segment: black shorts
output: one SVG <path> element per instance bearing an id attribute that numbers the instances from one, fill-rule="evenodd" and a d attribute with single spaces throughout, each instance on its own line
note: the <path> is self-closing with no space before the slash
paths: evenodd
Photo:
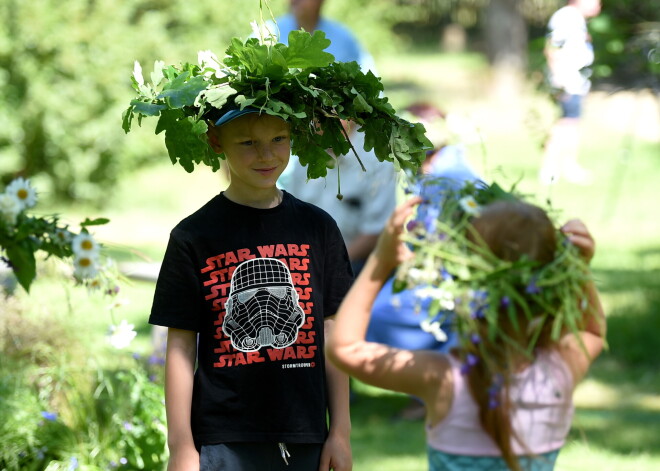
<path id="1" fill-rule="evenodd" d="M 214 445 L 205 445 L 201 447 L 200 458 L 200 471 L 318 471 L 323 444 L 285 444 L 285 449 L 288 453 L 285 461 L 282 455 L 282 449 L 278 443 L 227 443 Z"/>

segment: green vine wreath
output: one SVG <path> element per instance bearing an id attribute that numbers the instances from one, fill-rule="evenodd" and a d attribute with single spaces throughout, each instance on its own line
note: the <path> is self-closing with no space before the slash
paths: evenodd
<path id="1" fill-rule="evenodd" d="M 165 142 L 172 164 L 179 163 L 189 173 L 199 164 L 209 165 L 216 172 L 223 156 L 215 153 L 206 140 L 207 120 L 220 115 L 227 110 L 249 106 L 259 108 L 261 112 L 280 117 L 291 125 L 292 151 L 307 168 L 307 177 L 312 179 L 326 176 L 335 156 L 346 155 L 352 150 L 359 159 L 339 120 L 352 120 L 365 135 L 365 151 L 373 149 L 379 161 L 391 161 L 396 170 L 405 169 L 414 172 L 432 147 L 422 124 L 410 122 L 398 116 L 384 95 L 382 81 L 371 72 L 363 73 L 356 62 L 336 62 L 333 55 L 324 51 L 331 43 L 320 30 L 310 34 L 301 30 L 290 32 L 287 45 L 275 41 L 273 36 L 246 39 L 233 38 L 224 58 L 220 60 L 210 51 L 200 51 L 197 64 L 186 63 L 167 66 L 156 60 L 150 83 L 145 82 L 140 64 L 136 62 L 132 80 L 137 95 L 123 115 L 123 129 L 129 133 L 135 118 L 139 125 L 144 117 L 159 117 L 155 133 L 165 132 Z"/>

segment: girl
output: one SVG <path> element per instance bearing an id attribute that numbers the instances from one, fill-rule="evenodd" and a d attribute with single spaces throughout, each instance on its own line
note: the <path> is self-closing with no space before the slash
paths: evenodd
<path id="1" fill-rule="evenodd" d="M 365 336 L 374 299 L 391 271 L 414 256 L 404 242 L 404 225 L 422 199 L 416 197 L 397 207 L 364 269 L 340 306 L 333 335 L 327 345 L 327 356 L 341 369 L 365 383 L 417 396 L 422 399 L 426 407 L 426 427 L 430 470 L 551 470 L 570 427 L 573 411 L 571 396 L 575 387 L 603 348 L 605 331 L 604 317 L 595 286 L 590 280 L 579 286 L 581 302 L 575 332 L 568 332 L 564 323 L 561 332 L 551 335 L 560 318 L 547 311 L 561 307 L 536 300 L 539 288 L 533 283 L 501 299 L 501 303 L 493 308 L 491 298 L 469 316 L 456 315 L 456 330 L 462 338 L 461 347 L 447 354 L 427 350 L 409 351 L 366 341 Z M 532 205 L 508 198 L 482 207 L 478 216 L 471 218 L 464 232 L 471 243 L 469 251 L 485 260 L 493 256 L 510 267 L 533 262 L 535 273 L 557 262 L 557 247 L 567 246 L 557 242 L 558 233 L 544 211 Z M 580 220 L 571 220 L 560 229 L 586 262 L 594 256 L 594 240 Z M 527 300 L 518 305 L 510 301 L 516 296 Z M 566 287 L 561 282 L 551 290 L 559 291 Z M 492 313 L 479 312 L 480 308 L 491 309 Z M 487 274 L 493 278 L 499 275 L 493 271 Z M 473 294 L 472 307 L 479 295 Z"/>

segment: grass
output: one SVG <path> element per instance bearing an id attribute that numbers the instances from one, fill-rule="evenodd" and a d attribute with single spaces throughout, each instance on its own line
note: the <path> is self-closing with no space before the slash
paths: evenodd
<path id="1" fill-rule="evenodd" d="M 508 185 L 518 181 L 518 188 L 542 201 L 549 198 L 564 220 L 575 216 L 585 220 L 597 239 L 598 249 L 593 265 L 608 317 L 610 348 L 595 363 L 588 377 L 576 390 L 576 416 L 569 440 L 558 461 L 557 470 L 644 471 L 660 469 L 660 370 L 656 336 L 660 329 L 660 219 L 657 211 L 660 141 L 657 106 L 647 93 L 622 92 L 612 96 L 597 92 L 591 95 L 585 109 L 581 163 L 595 172 L 597 183 L 583 188 L 561 182 L 550 188 L 540 187 L 535 177 L 540 163 L 542 135 L 552 121 L 554 110 L 544 97 L 526 90 L 505 104 L 488 94 L 488 71 L 480 57 L 471 55 L 445 56 L 412 54 L 385 58 L 378 64 L 393 104 L 398 108 L 413 99 L 432 99 L 448 110 L 468 117 L 480 131 L 485 146 L 475 145 L 468 147 L 472 161 L 482 174 Z M 169 231 L 176 222 L 216 194 L 224 184 L 220 176 L 202 168 L 190 175 L 168 164 L 163 156 L 164 163 L 126 178 L 102 214 L 113 221 L 95 231 L 119 261 L 158 262 L 164 251 Z M 97 357 L 112 358 L 103 338 L 112 315 L 135 324 L 139 334 L 134 349 L 147 354 L 151 347 L 147 319 L 153 293 L 153 282 L 134 281 L 123 285 L 119 298 L 128 303 L 109 310 L 110 300 L 50 278 L 46 269 L 34 285 L 29 299 L 22 292 L 16 297 L 23 315 L 73 327 Z M 407 422 L 394 418 L 408 401 L 403 396 L 355 383 L 355 398 L 352 408 L 355 469 L 361 471 L 412 471 L 426 468 L 423 422 Z M 88 208 L 59 208 L 73 222 L 83 217 L 97 215 Z"/>

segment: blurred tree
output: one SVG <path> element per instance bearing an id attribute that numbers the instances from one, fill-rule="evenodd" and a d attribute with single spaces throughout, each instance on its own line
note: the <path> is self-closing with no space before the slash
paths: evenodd
<path id="1" fill-rule="evenodd" d="M 196 60 L 197 50 L 204 49 L 219 50 L 235 35 L 246 36 L 250 31 L 249 21 L 259 17 L 258 0 L 242 2 L 244 7 L 237 10 L 235 0 L 199 0 L 192 4 L 185 0 L 126 0 L 119 2 L 111 0 L 3 0 L 0 4 L 0 89 L 3 99 L 0 103 L 0 177 L 5 184 L 17 175 L 31 177 L 40 188 L 53 196 L 101 202 L 107 199 L 107 193 L 121 176 L 150 161 L 166 158 L 163 144 L 146 132 L 135 138 L 125 136 L 121 128 L 121 113 L 133 95 L 130 80 L 134 60 L 139 60 L 148 67 L 157 59 L 175 62 Z"/>

